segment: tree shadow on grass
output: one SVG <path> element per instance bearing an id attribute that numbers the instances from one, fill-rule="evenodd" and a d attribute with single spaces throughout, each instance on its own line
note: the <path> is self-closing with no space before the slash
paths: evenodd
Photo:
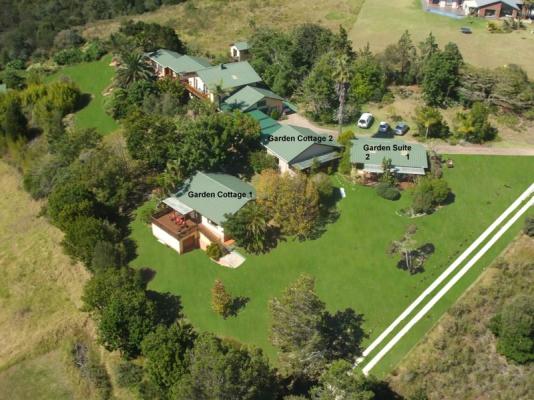
<path id="1" fill-rule="evenodd" d="M 237 316 L 241 309 L 243 309 L 250 300 L 250 297 L 239 296 L 234 298 L 233 297 L 231 304 L 229 308 L 228 316 Z"/>
<path id="2" fill-rule="evenodd" d="M 147 267 L 144 267 L 139 270 L 139 273 L 143 282 L 143 283 L 147 284 L 151 281 L 153 280 L 156 275 L 156 271 L 151 268 Z"/>
<path id="3" fill-rule="evenodd" d="M 428 258 L 435 252 L 435 246 L 431 243 L 427 243 L 412 251 L 411 255 L 412 259 L 412 268 L 408 267 L 404 258 L 400 260 L 397 264 L 397 268 L 408 271 L 413 275 L 415 274 L 424 272 L 424 264 Z"/>
<path id="4" fill-rule="evenodd" d="M 156 303 L 157 314 L 158 322 L 167 325 L 169 325 L 178 319 L 183 317 L 182 310 L 181 298 L 180 297 L 170 293 L 162 293 L 150 290 L 147 290 L 147 297 Z"/>
<path id="5" fill-rule="evenodd" d="M 327 312 L 323 315 L 321 325 L 321 336 L 326 340 L 327 344 L 326 348 L 330 354 L 328 359 L 354 359 L 362 354 L 361 341 L 367 336 L 362 327 L 364 319 L 362 314 L 357 314 L 351 307 L 344 310 L 338 311 L 334 314 Z"/>
<path id="6" fill-rule="evenodd" d="M 82 93 L 79 98 L 75 106 L 75 108 L 74 112 L 77 112 L 88 106 L 92 99 L 92 95 L 88 93 Z"/>

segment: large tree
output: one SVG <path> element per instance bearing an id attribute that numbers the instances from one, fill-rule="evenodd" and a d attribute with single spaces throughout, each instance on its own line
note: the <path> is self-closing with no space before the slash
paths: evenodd
<path id="1" fill-rule="evenodd" d="M 149 80 L 153 79 L 153 73 L 151 68 L 148 64 L 143 54 L 139 52 L 129 52 L 127 53 L 120 54 L 118 67 L 115 79 L 117 86 L 125 88 L 136 82 L 143 80 Z"/>
<path id="2" fill-rule="evenodd" d="M 284 374 L 297 376 L 302 375 L 311 379 L 318 377 L 326 362 L 326 357 L 320 330 L 322 316 L 325 310 L 325 304 L 320 300 L 315 292 L 315 279 L 308 275 L 302 275 L 285 290 L 281 297 L 272 299 L 269 304 L 269 308 L 271 316 L 271 331 L 270 338 L 271 342 L 279 351 L 279 365 Z"/>
<path id="3" fill-rule="evenodd" d="M 200 334 L 195 342 L 195 346 L 189 353 L 189 371 L 172 387 L 171 398 L 179 400 L 225 400 L 229 399 L 252 400 L 273 400 L 278 398 L 277 381 L 276 376 L 260 350 L 248 350 L 227 344 L 210 334 Z"/>
<path id="4" fill-rule="evenodd" d="M 333 74 L 335 85 L 335 90 L 338 97 L 338 109 L 336 118 L 338 123 L 338 134 L 341 135 L 344 121 L 345 113 L 344 114 L 346 100 L 351 78 L 350 57 L 345 53 L 339 53 L 335 60 L 335 66 Z"/>
<path id="5" fill-rule="evenodd" d="M 423 97 L 428 105 L 437 106 L 444 106 L 452 99 L 456 98 L 456 91 L 459 84 L 459 73 L 463 60 L 461 55 L 456 45 L 452 43 L 448 43 L 442 52 L 437 50 L 431 53 L 426 60 L 423 60 L 422 69 L 422 81 Z"/>
<path id="6" fill-rule="evenodd" d="M 408 85 L 415 83 L 417 74 L 417 51 L 415 46 L 408 31 L 405 31 L 397 43 L 386 47 L 381 57 L 389 82 Z"/>
<path id="7" fill-rule="evenodd" d="M 235 239 L 238 245 L 243 247 L 251 253 L 258 254 L 266 251 L 269 245 L 269 234 L 271 230 L 268 224 L 270 219 L 266 209 L 254 201 L 251 201 L 236 213 L 229 215 L 223 225 L 226 232 Z"/>
<path id="8" fill-rule="evenodd" d="M 287 174 L 281 175 L 273 170 L 264 170 L 262 173 L 254 178 L 253 183 L 256 189 L 256 201 L 267 210 L 267 214 L 272 217 L 273 223 L 279 227 L 283 234 L 292 236 L 294 235 L 300 238 L 306 238 L 313 234 L 320 215 L 319 192 L 315 183 L 304 174 L 298 174 L 294 176 Z"/>
<path id="9" fill-rule="evenodd" d="M 177 322 L 167 327 L 160 325 L 152 332 L 145 336 L 141 344 L 142 353 L 145 358 L 145 370 L 149 380 L 153 384 L 165 394 L 175 384 L 176 384 L 187 371 L 189 366 L 189 359 L 186 353 L 192 349 L 197 335 L 194 331 L 192 326 L 184 322 Z"/>
<path id="10" fill-rule="evenodd" d="M 311 389 L 311 399 L 316 400 L 371 400 L 375 399 L 375 388 L 377 385 L 375 381 L 366 377 L 355 369 L 351 363 L 343 360 L 339 360 L 332 363 L 328 368 L 321 376 L 319 380 L 319 384 Z"/>

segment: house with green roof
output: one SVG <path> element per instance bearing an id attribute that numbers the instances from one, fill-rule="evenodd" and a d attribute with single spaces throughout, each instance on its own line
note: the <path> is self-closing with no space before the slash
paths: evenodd
<path id="1" fill-rule="evenodd" d="M 243 62 L 227 63 L 199 70 L 196 72 L 196 76 L 188 79 L 189 85 L 199 92 L 203 94 L 213 102 L 215 102 L 218 90 L 227 93 L 233 93 L 245 86 L 257 84 L 263 81 L 261 78 L 247 61 L 241 61 Z"/>
<path id="2" fill-rule="evenodd" d="M 241 89 L 229 97 L 225 99 L 221 107 L 225 111 L 239 110 L 243 112 L 251 111 L 256 109 L 269 114 L 274 110 L 282 112 L 284 105 L 284 99 L 270 90 L 252 86 L 246 86 Z"/>
<path id="3" fill-rule="evenodd" d="M 279 124 L 279 128 L 271 134 L 263 136 L 262 143 L 269 154 L 277 158 L 280 171 L 283 173 L 287 172 L 292 174 L 296 171 L 306 171 L 315 163 L 322 165 L 332 162 L 340 158 L 340 151 L 342 146 L 335 141 L 332 135 L 325 135 L 317 133 L 308 128 L 290 125 L 283 125 Z"/>
<path id="4" fill-rule="evenodd" d="M 7 92 L 7 85 L 5 84 L 0 84 L 0 94 L 3 93 Z"/>
<path id="5" fill-rule="evenodd" d="M 367 138 L 360 137 L 352 140 L 352 145 L 350 159 L 355 169 L 358 174 L 368 178 L 372 178 L 383 173 L 383 164 L 385 159 L 391 160 L 392 171 L 401 178 L 408 178 L 425 174 L 428 167 L 428 159 L 426 150 L 422 145 L 414 143 L 407 143 L 403 141 L 395 139 L 389 139 Z"/>
<path id="6" fill-rule="evenodd" d="M 226 216 L 233 214 L 239 210 L 249 201 L 255 198 L 255 189 L 249 184 L 231 175 L 220 173 L 198 172 L 182 185 L 174 195 L 163 200 L 162 204 L 163 208 L 152 217 L 152 233 L 160 242 L 174 249 L 180 254 L 199 247 L 204 249 L 213 242 L 228 246 L 232 240 L 225 232 L 221 224 L 226 220 Z"/>
<path id="7" fill-rule="evenodd" d="M 230 54 L 232 58 L 233 59 L 237 61 L 242 61 L 246 60 L 249 56 L 249 51 L 250 47 L 247 41 L 238 41 L 236 42 L 231 44 L 230 47 Z"/>
<path id="8" fill-rule="evenodd" d="M 211 63 L 206 58 L 187 55 L 183 55 L 173 51 L 164 49 L 160 49 L 153 52 L 145 53 L 145 56 L 149 61 L 154 69 L 156 75 L 161 78 L 162 77 L 170 76 L 176 78 L 188 78 L 191 76 L 195 75 L 198 70 L 211 67 Z"/>

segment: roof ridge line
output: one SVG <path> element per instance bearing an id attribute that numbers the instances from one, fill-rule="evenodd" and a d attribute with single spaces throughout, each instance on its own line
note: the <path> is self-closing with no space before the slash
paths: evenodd
<path id="1" fill-rule="evenodd" d="M 214 182 L 218 183 L 218 184 L 223 186 L 230 190 L 231 192 L 236 193 L 238 193 L 237 192 L 228 186 L 215 179 L 208 175 L 211 172 L 208 172 L 198 171 L 207 177 Z M 234 177 L 231 175 L 227 174 L 226 175 Z M 213 174 L 216 174 L 216 172 L 213 172 Z M 222 174 L 224 173 L 220 173 L 218 174 Z"/>

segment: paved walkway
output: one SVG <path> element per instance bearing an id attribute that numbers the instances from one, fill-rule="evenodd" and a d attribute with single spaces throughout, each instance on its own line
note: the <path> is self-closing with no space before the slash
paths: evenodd
<path id="1" fill-rule="evenodd" d="M 357 360 L 356 365 L 362 362 L 375 348 L 379 346 L 390 333 L 435 289 L 483 242 L 487 239 L 490 234 L 503 222 L 524 202 L 528 200 L 506 223 L 497 233 L 493 235 L 485 245 L 467 262 L 463 268 L 458 271 L 442 289 L 438 291 L 420 311 L 383 347 L 363 368 L 363 372 L 366 374 L 405 336 L 415 324 L 423 318 L 433 307 L 469 270 L 497 241 L 530 207 L 534 206 L 534 182 L 510 207 L 501 214 L 483 234 L 478 237 L 460 257 L 456 260 L 389 326 L 388 326 L 384 332 L 364 350 L 363 355 Z"/>

